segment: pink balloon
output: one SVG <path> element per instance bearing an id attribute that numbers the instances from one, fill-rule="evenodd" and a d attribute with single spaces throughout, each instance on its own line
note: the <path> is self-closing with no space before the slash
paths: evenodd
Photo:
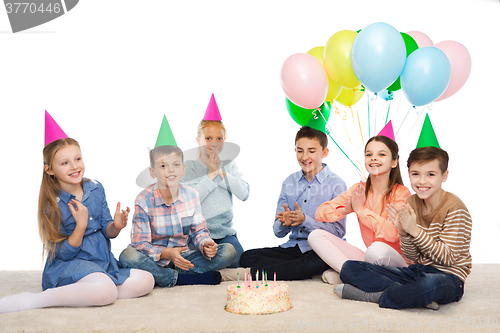
<path id="1" fill-rule="evenodd" d="M 298 53 L 292 55 L 286 59 L 281 68 L 281 83 L 287 97 L 295 104 L 303 108 L 312 109 L 319 107 L 324 102 L 328 92 L 328 76 L 321 62 L 311 55 L 303 53 Z"/>
<path id="2" fill-rule="evenodd" d="M 450 82 L 447 88 L 441 96 L 436 101 L 443 100 L 453 95 L 462 88 L 470 75 L 471 67 L 471 57 L 466 47 L 460 43 L 449 40 L 437 43 L 435 46 L 444 52 L 450 61 L 451 69 L 451 75 Z"/>
<path id="3" fill-rule="evenodd" d="M 421 32 L 417 31 L 410 31 L 405 33 L 409 35 L 415 40 L 419 48 L 430 46 L 432 46 L 434 45 L 431 39 L 425 34 Z"/>

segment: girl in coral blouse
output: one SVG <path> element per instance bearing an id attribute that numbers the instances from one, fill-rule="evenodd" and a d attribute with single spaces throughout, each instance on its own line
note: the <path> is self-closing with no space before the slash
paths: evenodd
<path id="1" fill-rule="evenodd" d="M 334 199 L 319 206 L 315 215 L 316 220 L 320 222 L 334 222 L 353 212 L 357 215 L 362 238 L 367 248 L 365 252 L 334 235 L 322 230 L 315 230 L 308 236 L 308 241 L 313 250 L 331 267 L 339 273 L 345 261 L 356 260 L 365 261 L 386 267 L 406 267 L 409 260 L 401 253 L 398 230 L 391 222 L 386 208 L 389 203 L 400 207 L 404 206 L 410 194 L 409 190 L 403 185 L 398 159 L 398 146 L 395 141 L 388 137 L 381 135 L 370 138 L 365 147 L 365 166 L 369 174 L 367 181 L 356 184 Z"/>

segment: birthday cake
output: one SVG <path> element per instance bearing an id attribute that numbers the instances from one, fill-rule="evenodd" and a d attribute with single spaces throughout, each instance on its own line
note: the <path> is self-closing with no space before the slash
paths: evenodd
<path id="1" fill-rule="evenodd" d="M 291 309 L 292 306 L 289 295 L 289 287 L 286 283 L 272 282 L 270 281 L 267 285 L 263 284 L 258 285 L 254 283 L 246 284 L 237 284 L 229 285 L 227 289 L 227 303 L 225 307 L 226 311 L 239 314 L 268 314 L 282 312 Z"/>

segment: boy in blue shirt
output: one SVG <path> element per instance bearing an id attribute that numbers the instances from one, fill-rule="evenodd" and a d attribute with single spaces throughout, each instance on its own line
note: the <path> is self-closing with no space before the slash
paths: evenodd
<path id="1" fill-rule="evenodd" d="M 301 170 L 290 175 L 284 180 L 278 202 L 273 229 L 276 236 L 282 238 L 289 234 L 289 240 L 278 247 L 247 250 L 242 255 L 240 261 L 241 267 L 250 267 L 253 275 L 258 270 L 263 270 L 271 274 L 275 273 L 280 280 L 303 280 L 324 272 L 330 267 L 310 248 L 307 240 L 309 233 L 316 229 L 326 230 L 342 239 L 345 234 L 345 218 L 334 223 L 324 222 L 317 222 L 314 217 L 316 209 L 323 203 L 332 199 L 346 190 L 346 184 L 342 179 L 330 170 L 322 160 L 327 156 L 329 151 L 327 147 L 328 139 L 324 132 L 304 125 L 298 132 L 295 139 L 295 148 L 297 160 L 300 166 Z"/>

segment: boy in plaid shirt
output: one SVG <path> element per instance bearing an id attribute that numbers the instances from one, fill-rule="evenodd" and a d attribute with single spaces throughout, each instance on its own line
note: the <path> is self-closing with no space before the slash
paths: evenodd
<path id="1" fill-rule="evenodd" d="M 171 287 L 175 285 L 210 284 L 220 284 L 221 276 L 217 270 L 228 266 L 235 260 L 236 252 L 231 244 L 216 244 L 210 237 L 205 220 L 202 215 L 198 193 L 190 187 L 180 184 L 182 177 L 185 173 L 185 168 L 182 151 L 177 146 L 169 145 L 157 145 L 150 153 L 150 175 L 158 181 L 154 184 L 150 185 L 137 196 L 135 203 L 135 210 L 131 235 L 131 245 L 120 254 L 119 263 L 121 267 L 142 269 L 152 273 L 156 284 L 163 287 Z M 190 234 L 197 250 L 188 250 L 187 245 Z"/>

